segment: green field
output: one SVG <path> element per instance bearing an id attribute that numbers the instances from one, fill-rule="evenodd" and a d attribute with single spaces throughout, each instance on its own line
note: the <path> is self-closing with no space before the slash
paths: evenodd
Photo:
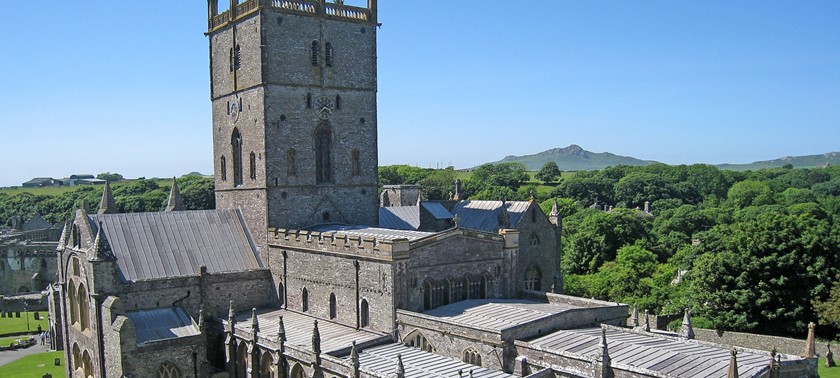
<path id="1" fill-rule="evenodd" d="M 41 195 L 54 196 L 63 194 L 74 190 L 80 188 L 89 186 L 61 186 L 59 187 L 27 188 L 18 187 L 16 188 L 0 188 L 0 193 L 9 195 L 13 195 L 21 193 L 29 193 L 35 195 Z M 155 179 L 158 184 L 163 187 L 169 187 L 172 183 L 172 179 Z M 97 192 L 101 192 L 103 185 L 91 185 L 95 190 Z M 112 186 L 130 182 L 129 180 L 112 183 Z"/>
<path id="2" fill-rule="evenodd" d="M 27 315 L 29 318 L 29 331 L 37 332 L 39 323 L 44 331 L 49 327 L 47 319 L 48 312 L 44 311 L 40 311 L 40 320 L 34 320 L 34 312 L 22 312 L 20 318 L 0 318 L 0 336 L 12 333 L 23 332 L 27 331 Z"/>
<path id="3" fill-rule="evenodd" d="M 7 378 L 23 378 L 40 377 L 48 373 L 55 377 L 64 377 L 64 357 L 62 351 L 54 351 L 27 356 L 4 366 L 0 367 L 0 377 Z M 55 358 L 60 358 L 60 366 L 55 366 L 54 362 Z"/>
<path id="4" fill-rule="evenodd" d="M 821 378 L 840 378 L 840 367 L 826 368 L 825 365 L 825 360 L 821 357 L 818 362 L 819 366 L 818 373 Z"/>

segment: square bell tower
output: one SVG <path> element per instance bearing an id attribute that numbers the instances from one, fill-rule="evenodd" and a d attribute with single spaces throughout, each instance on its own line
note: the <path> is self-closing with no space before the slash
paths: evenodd
<path id="1" fill-rule="evenodd" d="M 240 208 L 255 240 L 265 249 L 267 227 L 299 228 L 326 223 L 376 225 L 378 221 L 377 178 L 377 59 L 376 54 L 377 0 L 367 0 L 367 7 L 344 5 L 343 1 L 307 0 L 230 0 L 227 10 L 220 12 L 219 0 L 208 0 L 208 30 L 210 57 L 214 169 L 217 208 Z"/>

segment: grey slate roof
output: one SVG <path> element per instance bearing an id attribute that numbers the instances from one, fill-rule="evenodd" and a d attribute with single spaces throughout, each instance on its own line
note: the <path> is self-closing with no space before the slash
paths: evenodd
<path id="1" fill-rule="evenodd" d="M 128 312 L 126 316 L 131 322 L 135 330 L 136 336 L 136 344 L 139 345 L 149 342 L 164 340 L 201 334 L 197 326 L 183 308 L 177 307 L 171 307 L 169 308 L 159 308 L 132 312 Z"/>
<path id="2" fill-rule="evenodd" d="M 388 377 L 393 375 L 397 366 L 397 355 L 401 355 L 405 371 L 405 378 L 416 378 L 459 377 L 458 370 L 462 371 L 465 378 L 472 369 L 472 376 L 478 378 L 492 378 L 515 377 L 514 375 L 465 363 L 459 360 L 423 351 L 417 348 L 409 347 L 402 344 L 393 343 L 359 350 L 360 370 L 376 372 L 378 376 Z M 491 358 L 489 355 L 483 358 Z M 349 360 L 349 356 L 344 358 Z"/>
<path id="3" fill-rule="evenodd" d="M 333 224 L 331 225 L 320 225 L 308 228 L 311 231 L 318 231 L 323 233 L 328 232 L 332 232 L 354 236 L 375 238 L 383 240 L 406 239 L 410 241 L 433 235 L 435 233 L 417 231 L 393 229 L 362 226 L 340 225 Z"/>
<path id="4" fill-rule="evenodd" d="M 402 230 L 417 230 L 420 226 L 419 206 L 397 206 L 393 207 L 379 207 L 379 226 L 383 228 Z"/>
<path id="5" fill-rule="evenodd" d="M 260 337 L 272 340 L 277 340 L 279 325 L 279 317 L 283 316 L 287 345 L 293 345 L 308 350 L 312 349 L 312 339 L 313 323 L 317 318 L 321 339 L 321 349 L 323 353 L 328 353 L 349 348 L 354 340 L 359 344 L 372 340 L 390 338 L 387 334 L 362 329 L 357 331 L 355 328 L 296 312 L 279 309 L 258 309 L 257 314 Z M 236 329 L 247 332 L 251 332 L 251 310 L 236 315 Z"/>
<path id="6" fill-rule="evenodd" d="M 579 308 L 574 306 L 561 304 L 550 304 L 521 299 L 479 299 L 475 300 L 466 300 L 450 304 L 426 311 L 422 314 L 438 317 L 447 322 L 454 322 L 480 328 L 498 331 L 519 325 L 527 323 L 572 309 Z"/>
<path id="7" fill-rule="evenodd" d="M 209 273 L 245 271 L 263 267 L 239 210 L 216 210 L 88 215 L 95 231 L 101 221 L 104 233 L 115 257 L 121 278 L 125 281 L 135 281 L 197 275 L 201 266 L 206 266 Z"/>
<path id="8" fill-rule="evenodd" d="M 452 219 L 454 215 L 447 210 L 441 203 L 437 202 L 422 202 L 421 206 L 431 214 L 435 218 L 439 220 Z"/>
<path id="9" fill-rule="evenodd" d="M 676 377 L 726 377 L 730 354 L 727 347 L 710 344 L 638 333 L 609 327 L 606 333 L 609 354 L 614 365 L 618 364 L 645 369 Z M 601 328 L 589 328 L 573 330 L 561 330 L 528 342 L 529 346 L 535 346 L 550 352 L 561 352 L 584 357 L 591 360 L 600 352 L 599 347 Z M 770 357 L 769 353 L 763 354 L 748 350 L 739 350 L 737 357 L 738 369 L 741 377 L 754 377 L 767 369 Z M 782 354 L 783 361 L 790 357 Z"/>
<path id="10" fill-rule="evenodd" d="M 451 212 L 458 216 L 459 220 L 458 224 L 460 228 L 470 229 L 488 232 L 495 233 L 500 229 L 498 216 L 502 207 L 503 201 L 496 201 L 474 200 L 476 201 L 465 200 L 457 203 Z M 507 201 L 505 205 L 509 214 L 510 224 L 510 228 L 515 228 L 531 204 L 527 201 Z"/>

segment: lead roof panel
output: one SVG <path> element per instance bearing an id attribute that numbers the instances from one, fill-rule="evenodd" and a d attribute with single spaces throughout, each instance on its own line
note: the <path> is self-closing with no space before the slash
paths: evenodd
<path id="1" fill-rule="evenodd" d="M 238 210 L 214 210 L 89 215 L 94 231 L 101 222 L 104 233 L 114 254 L 121 278 L 125 281 L 135 281 L 197 275 L 201 266 L 206 266 L 209 273 L 232 272 L 258 269 L 262 266 L 245 224 Z"/>

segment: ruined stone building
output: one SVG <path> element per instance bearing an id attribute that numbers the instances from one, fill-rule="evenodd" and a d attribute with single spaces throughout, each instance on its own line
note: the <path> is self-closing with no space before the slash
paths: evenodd
<path id="1" fill-rule="evenodd" d="M 47 222 L 40 215 L 35 215 L 24 223 L 19 219 L 13 219 L 11 228 L 6 230 L 0 230 L 0 294 L 7 296 L 15 294 L 34 292 L 44 290 L 50 283 L 55 281 L 56 270 L 56 246 L 61 229 Z"/>
<path id="2" fill-rule="evenodd" d="M 701 369 L 709 376 L 725 376 L 734 363 L 746 377 L 770 372 L 770 353 L 742 350 L 735 364 L 728 348 L 626 328 L 629 306 L 560 295 L 558 212 L 547 217 L 533 201 L 471 201 L 462 199 L 457 186 L 451 201 L 425 202 L 417 187 L 387 187 L 377 194 L 377 80 L 376 69 L 377 1 L 371 0 L 363 7 L 309 0 L 233 0 L 222 13 L 217 0 L 208 0 L 208 7 L 216 210 L 185 211 L 175 184 L 165 212 L 117 215 L 107 186 L 97 215 L 80 210 L 64 229 L 58 246 L 59 280 L 54 291 L 54 314 L 62 330 L 68 376 L 95 377 L 549 377 L 664 376 L 662 371 Z M 802 376 L 814 361 L 780 354 L 779 376 Z"/>

